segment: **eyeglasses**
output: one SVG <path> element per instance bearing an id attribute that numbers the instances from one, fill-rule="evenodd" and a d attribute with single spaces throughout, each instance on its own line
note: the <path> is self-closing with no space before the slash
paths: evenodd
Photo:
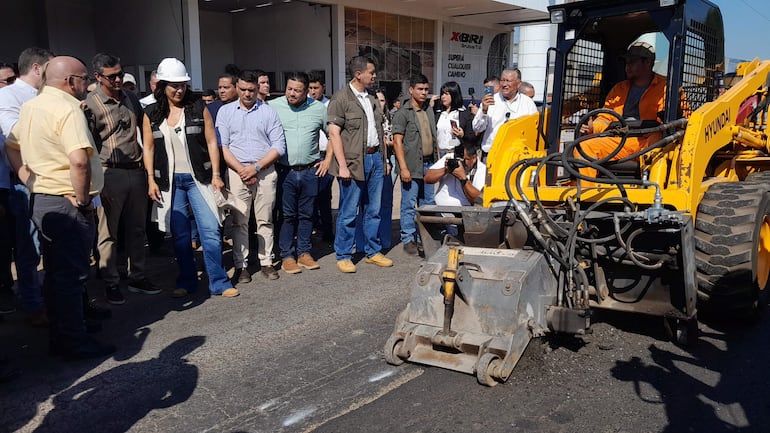
<path id="1" fill-rule="evenodd" d="M 125 74 L 125 72 L 124 71 L 120 71 L 118 72 L 113 74 L 105 75 L 101 73 L 98 74 L 110 81 L 114 81 L 118 78 L 123 78 Z"/>
<path id="2" fill-rule="evenodd" d="M 89 78 L 87 74 L 82 76 L 80 75 L 72 74 L 68 76 L 67 75 L 67 79 L 71 78 L 72 77 L 78 78 L 85 81 L 88 81 L 88 77 Z"/>
<path id="3" fill-rule="evenodd" d="M 180 90 L 186 88 L 187 84 L 188 83 L 182 82 L 178 83 L 168 83 L 168 85 L 167 86 L 175 90 Z"/>

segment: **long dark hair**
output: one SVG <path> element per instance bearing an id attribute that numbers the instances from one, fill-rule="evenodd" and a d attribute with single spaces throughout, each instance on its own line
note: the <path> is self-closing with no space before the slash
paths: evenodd
<path id="1" fill-rule="evenodd" d="M 165 90 L 169 83 L 170 82 L 162 80 L 157 83 L 155 91 L 153 94 L 156 100 L 156 104 L 158 105 L 158 109 L 150 113 L 151 117 L 150 119 L 153 123 L 160 124 L 163 120 L 167 118 L 170 112 L 170 109 L 167 97 L 166 98 Z M 182 101 L 182 107 L 186 108 L 194 103 L 195 99 L 192 94 L 188 84 Z"/>
<path id="2" fill-rule="evenodd" d="M 450 81 L 445 83 L 441 86 L 439 96 L 446 92 L 451 96 L 450 111 L 459 109 L 464 106 L 460 85 L 454 81 Z M 444 109 L 443 105 L 436 111 L 443 111 Z"/>

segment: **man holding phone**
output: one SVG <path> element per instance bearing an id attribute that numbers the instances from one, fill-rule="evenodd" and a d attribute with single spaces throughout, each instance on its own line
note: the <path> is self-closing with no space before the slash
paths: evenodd
<path id="1" fill-rule="evenodd" d="M 531 114 L 537 113 L 537 108 L 533 100 L 527 96 L 518 92 L 518 88 L 521 82 L 521 72 L 517 69 L 507 69 L 502 72 L 500 82 L 500 92 L 494 95 L 492 86 L 485 86 L 485 93 L 481 101 L 481 109 L 477 111 L 473 121 L 473 130 L 477 133 L 484 133 L 481 147 L 485 161 L 495 139 L 499 127 L 507 121 Z"/>

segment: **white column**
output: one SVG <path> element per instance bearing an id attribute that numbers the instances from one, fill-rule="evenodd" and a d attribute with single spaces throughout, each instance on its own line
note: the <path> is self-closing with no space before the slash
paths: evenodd
<path id="1" fill-rule="evenodd" d="M 535 88 L 535 101 L 542 101 L 545 95 L 544 82 L 547 63 L 547 51 L 552 45 L 551 40 L 552 28 L 552 24 L 540 24 L 538 25 L 529 25 L 520 27 L 518 62 L 519 68 L 522 73 L 522 80 L 532 83 Z"/>
<path id="2" fill-rule="evenodd" d="M 443 44 L 444 38 L 444 22 L 437 20 L 436 19 L 434 27 L 434 51 L 433 55 L 434 61 L 434 76 L 432 80 L 433 84 L 433 93 L 438 94 L 440 90 L 440 87 L 443 83 L 443 75 L 444 77 L 443 69 L 445 62 L 439 59 L 446 59 L 447 54 L 444 50 Z"/>
<path id="3" fill-rule="evenodd" d="M 192 89 L 201 90 L 203 73 L 202 68 L 199 13 L 197 0 L 185 0 L 183 7 L 184 7 L 183 14 L 186 25 L 184 34 L 185 40 L 185 61 L 191 80 Z"/>
<path id="4" fill-rule="evenodd" d="M 332 39 L 331 43 L 332 47 L 332 64 L 335 68 L 331 78 L 326 84 L 326 93 L 331 96 L 347 82 L 346 77 L 345 40 L 345 23 L 344 6 L 335 4 L 331 6 L 331 15 L 332 19 L 331 28 Z"/>

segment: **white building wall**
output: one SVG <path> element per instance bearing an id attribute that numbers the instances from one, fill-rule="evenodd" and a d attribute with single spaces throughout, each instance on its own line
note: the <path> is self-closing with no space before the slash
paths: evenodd
<path id="1" fill-rule="evenodd" d="M 37 20 L 35 6 L 41 2 L 25 0 L 4 0 L 2 3 L 4 17 L 13 17 L 13 19 L 3 19 L 2 29 L 3 43 L 0 44 L 0 62 L 13 63 L 17 62 L 20 53 L 26 48 L 33 46 L 42 46 L 47 45 L 47 40 L 43 41 L 39 40 L 41 32 L 45 34 L 45 29 L 41 29 L 39 26 L 41 20 Z"/>
<path id="2" fill-rule="evenodd" d="M 95 53 L 96 48 L 94 28 L 94 16 L 92 4 L 89 0 L 75 0 L 64 2 L 48 0 L 46 6 L 46 12 L 48 20 L 48 29 L 49 47 L 55 54 L 74 56 L 83 60 L 90 69 L 90 61 Z"/>
<path id="3" fill-rule="evenodd" d="M 190 70 L 190 59 L 185 56 L 186 46 L 183 27 L 187 25 L 187 15 L 183 14 L 181 1 L 170 2 L 151 0 L 133 0 L 129 2 L 122 0 L 102 0 L 98 2 L 87 2 L 98 6 L 98 15 L 82 28 L 93 28 L 95 37 L 95 49 L 90 52 L 91 57 L 97 51 L 110 52 L 120 57 L 123 66 L 146 65 L 157 65 L 164 57 L 175 57 L 183 61 Z M 69 24 L 70 31 L 81 27 Z M 69 3 L 53 0 L 48 0 L 52 3 Z M 98 17 L 110 17 L 110 19 L 98 19 Z"/>
<path id="4" fill-rule="evenodd" d="M 284 89 L 284 82 L 282 72 L 313 69 L 326 70 L 327 82 L 332 75 L 331 58 L 332 52 L 331 43 L 330 8 L 321 5 L 311 6 L 304 3 L 297 2 L 288 4 L 280 8 L 263 8 L 233 15 L 233 19 L 235 64 L 244 69 L 252 69 L 257 68 L 276 73 L 277 83 L 271 83 L 271 89 Z"/>
<path id="5" fill-rule="evenodd" d="M 201 52 L 202 58 L 202 89 L 211 88 L 216 90 L 219 76 L 224 73 L 224 66 L 235 62 L 232 14 L 200 11 Z"/>
<path id="6" fill-rule="evenodd" d="M 518 66 L 522 73 L 522 80 L 532 83 L 535 88 L 535 101 L 542 101 L 546 92 L 544 91 L 546 66 L 547 66 L 547 51 L 552 45 L 552 38 L 553 28 L 551 24 L 543 24 L 541 25 L 535 25 L 521 26 L 520 29 L 518 53 Z"/>

